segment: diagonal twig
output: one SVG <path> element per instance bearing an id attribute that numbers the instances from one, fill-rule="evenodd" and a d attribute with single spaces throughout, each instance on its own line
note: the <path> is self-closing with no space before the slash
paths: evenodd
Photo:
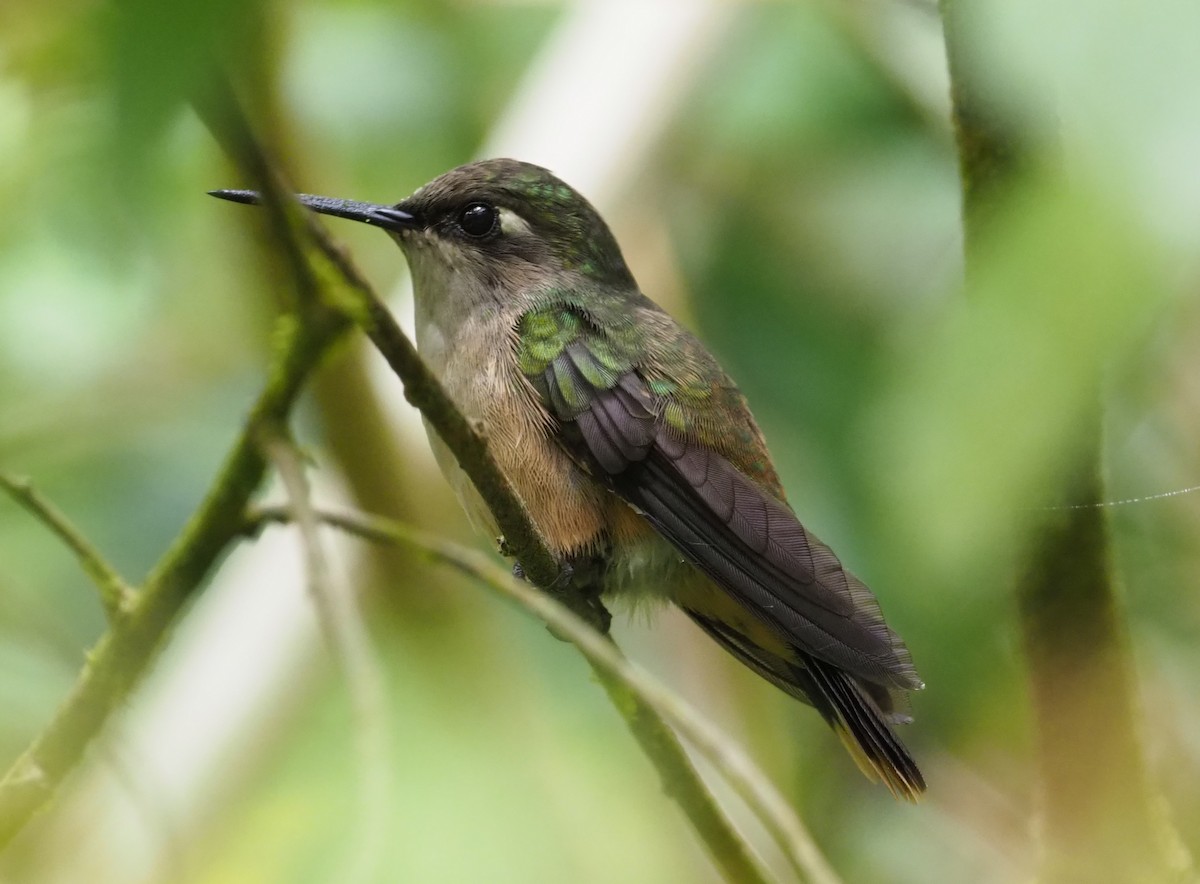
<path id="1" fill-rule="evenodd" d="M 310 500 L 310 491 L 300 454 L 282 426 L 264 428 L 262 443 L 288 494 L 292 519 L 301 534 L 310 589 L 331 653 L 344 673 L 354 712 L 358 759 L 359 815 L 338 881 L 366 884 L 379 880 L 392 815 L 391 795 L 397 783 L 390 750 L 389 713 L 381 664 L 374 650 L 358 604 L 347 587 L 336 585 L 319 537 L 320 523 Z"/>
<path id="2" fill-rule="evenodd" d="M 0 472 L 0 487 L 42 523 L 72 551 L 86 574 L 95 585 L 110 623 L 119 618 L 133 599 L 135 591 L 97 549 L 69 520 L 62 512 L 36 490 L 29 480 Z"/>
<path id="3" fill-rule="evenodd" d="M 722 732 L 675 693 L 623 656 L 613 643 L 606 640 L 578 616 L 549 595 L 513 578 L 506 570 L 481 553 L 391 519 L 344 510 L 319 509 L 313 515 L 325 523 L 376 543 L 400 544 L 464 574 L 540 618 L 557 634 L 570 640 L 591 663 L 615 701 L 632 695 L 647 707 L 659 713 L 707 759 L 745 801 L 784 850 L 790 864 L 802 879 L 820 884 L 835 884 L 839 880 L 790 804 L 738 744 Z M 302 515 L 285 507 L 254 509 L 247 519 L 246 531 L 251 534 L 267 522 L 288 522 Z M 668 792 L 676 784 L 664 779 Z"/>

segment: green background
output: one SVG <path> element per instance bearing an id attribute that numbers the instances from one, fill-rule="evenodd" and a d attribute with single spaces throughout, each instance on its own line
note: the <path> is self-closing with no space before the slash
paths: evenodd
<path id="1" fill-rule="evenodd" d="M 1137 8 L 1102 1 L 1081 22 L 1068 2 L 986 4 L 979 55 L 1002 115 L 1046 158 L 994 220 L 970 310 L 961 291 L 960 197 L 936 11 L 919 0 L 861 4 L 741 4 L 728 13 L 647 145 L 638 135 L 602 205 L 643 288 L 701 334 L 741 385 L 762 425 L 796 512 L 873 587 L 927 682 L 904 734 L 931 786 L 920 807 L 901 806 L 864 780 L 818 717 L 743 671 L 675 614 L 619 616 L 614 632 L 626 650 L 743 742 L 790 798 L 846 881 L 1026 881 L 1035 859 L 1032 737 L 1012 592 L 1015 564 L 1064 464 L 1092 377 L 1105 378 L 1108 499 L 1138 498 L 1200 482 L 1200 306 L 1195 298 L 1200 240 L 1200 10 L 1169 0 Z M 260 220 L 203 192 L 243 184 L 187 103 L 219 56 L 245 86 L 253 116 L 304 191 L 389 202 L 476 154 L 568 14 L 556 4 L 347 2 L 162 4 L 53 1 L 0 6 L 0 470 L 30 476 L 135 583 L 155 563 L 201 498 L 262 381 L 284 274 L 264 255 Z M 390 554 L 348 563 L 345 577 L 364 595 L 388 685 L 395 784 L 383 881 L 713 881 L 717 876 L 577 654 L 525 616 L 445 571 Z M 354 721 L 337 668 L 313 643 L 227 754 L 194 760 L 197 787 L 166 795 L 137 747 L 113 738 L 86 765 L 118 774 L 117 799 L 45 814 L 0 864 L 13 881 L 335 881 L 355 832 Z M 1151 772 L 1189 849 L 1200 851 L 1200 494 L 1110 508 Z M 0 758 L 14 759 L 63 699 L 105 623 L 96 597 L 65 550 L 13 503 L 0 499 Z M 418 434 L 384 427 L 351 379 L 366 350 L 345 344 L 303 404 L 297 433 L 320 469 L 360 490 L 360 504 L 477 545 Z M 396 247 L 369 228 L 330 224 L 380 291 L 390 291 L 406 272 Z M 222 635 L 208 632 L 191 676 L 160 687 L 183 702 L 222 656 Z M 761 831 L 737 816 L 771 863 L 777 861 Z"/>

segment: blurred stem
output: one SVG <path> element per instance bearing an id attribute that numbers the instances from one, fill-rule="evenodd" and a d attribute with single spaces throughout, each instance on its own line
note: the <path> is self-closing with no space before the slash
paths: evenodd
<path id="1" fill-rule="evenodd" d="M 120 617 L 132 600 L 134 591 L 92 543 L 79 532 L 64 514 L 33 487 L 29 480 L 0 473 L 0 487 L 40 521 L 74 553 L 84 571 L 96 586 L 110 623 Z"/>
<path id="2" fill-rule="evenodd" d="M 987 87 L 973 40 L 979 29 L 972 21 L 983 0 L 940 0 L 940 5 L 950 82 L 952 118 L 958 155 L 963 201 L 964 242 L 968 269 L 974 262 L 988 218 L 993 212 L 1000 196 L 1009 190 L 1012 182 L 1023 168 L 1029 153 L 998 109 L 992 93 Z"/>
<path id="3" fill-rule="evenodd" d="M 614 644 L 553 596 L 520 582 L 483 554 L 393 520 L 367 514 L 320 509 L 316 514 L 321 521 L 373 542 L 403 545 L 463 573 L 538 617 L 557 635 L 573 643 L 588 660 L 613 703 L 650 758 L 657 764 L 665 792 L 682 805 L 730 882 L 766 881 L 741 838 L 731 829 L 692 766 L 668 722 L 704 756 L 746 802 L 775 839 L 802 880 L 825 884 L 836 884 L 838 879 L 793 808 L 736 742 L 727 737 L 676 694 L 627 660 Z M 245 533 L 255 534 L 264 523 L 292 521 L 294 514 L 287 508 L 265 508 L 249 513 Z"/>
<path id="4" fill-rule="evenodd" d="M 402 518 L 408 516 L 419 496 L 414 478 L 414 460 L 404 435 L 397 433 L 373 380 L 371 360 L 378 358 L 368 342 L 356 336 L 338 349 L 314 377 L 309 388 L 319 416 L 323 439 L 323 461 L 334 466 L 358 508 Z M 261 35 L 264 50 L 238 58 L 238 66 L 247 73 L 238 82 L 244 84 L 249 113 L 259 124 L 263 142 L 283 152 L 282 166 L 303 176 L 304 141 L 293 130 L 293 122 L 280 103 L 276 81 L 279 60 L 271 55 L 281 49 L 267 44 L 278 40 L 283 32 L 274 29 Z M 389 585 L 391 575 L 404 572 L 410 567 L 410 552 L 396 547 L 372 546 L 359 564 L 362 593 Z M 423 629 L 437 622 L 446 609 L 437 594 L 393 592 L 378 597 L 398 619 Z M 260 250 L 265 278 L 276 278 L 279 258 L 272 250 Z M 244 212 L 247 223 L 259 220 Z"/>
<path id="5" fill-rule="evenodd" d="M 331 653 L 343 671 L 353 707 L 358 756 L 359 813 L 344 863 L 336 881 L 367 884 L 380 880 L 384 853 L 392 821 L 391 796 L 397 784 L 392 762 L 388 723 L 390 719 L 382 667 L 372 646 L 370 636 L 352 591 L 335 583 L 321 543 L 320 524 L 311 502 L 302 457 L 282 425 L 266 428 L 261 441 L 284 486 L 303 545 L 310 590 Z"/>
<path id="6" fill-rule="evenodd" d="M 403 518 L 411 515 L 418 495 L 414 480 L 414 463 L 418 463 L 405 439 L 396 430 L 370 377 L 369 359 L 377 358 L 369 342 L 356 337 L 329 360 L 310 387 L 319 412 L 324 441 L 323 452 L 343 479 L 357 508 Z M 422 629 L 444 620 L 439 615 L 448 611 L 437 594 L 414 592 L 390 592 L 378 596 L 391 614 Z M 381 588 L 390 584 L 392 575 L 407 572 L 412 565 L 409 550 L 377 546 L 363 559 L 365 585 Z"/>
<path id="7" fill-rule="evenodd" d="M 1160 800 L 1149 786 L 1139 735 L 1134 670 L 1114 574 L 1100 477 L 1102 436 L 1099 378 L 1082 406 L 1071 474 L 1063 477 L 1056 499 L 1062 505 L 1036 529 L 1017 588 L 1020 629 L 1030 677 L 1040 773 L 1044 842 L 1041 881 L 1157 880 L 1178 876 L 1186 863 Z M 965 256 L 969 284 L 984 253 L 990 220 L 1000 204 L 1011 203 L 1022 173 L 1036 154 L 999 109 L 983 71 L 978 14 L 983 0 L 941 0 L 963 194 Z M 1052 146 L 1041 150 L 1058 166 L 1062 160 Z"/>
<path id="8" fill-rule="evenodd" d="M 669 708 L 629 675 L 641 673 L 626 663 L 620 668 L 599 661 L 581 648 L 592 666 L 593 672 L 646 755 L 656 763 L 664 793 L 684 808 L 690 820 L 729 882 L 758 882 L 767 880 L 748 847 L 721 812 L 711 793 L 697 773 L 666 717 L 735 789 L 782 848 L 783 853 L 800 880 L 820 884 L 839 884 L 840 880 L 790 803 L 741 748 L 676 697 L 679 709 Z M 626 661 L 612 645 L 618 663 Z M 673 697 L 665 687 L 657 686 L 664 696 Z M 695 719 L 690 723 L 680 718 L 681 714 Z M 546 621 L 555 630 L 562 628 Z"/>
<path id="9" fill-rule="evenodd" d="M 1089 436 L 1063 499 L 1076 505 L 1058 508 L 1040 525 L 1017 589 L 1021 629 L 1037 729 L 1045 850 L 1042 875 L 1044 881 L 1161 880 L 1177 877 L 1188 863 L 1165 813 L 1165 804 L 1151 789 L 1143 761 L 1134 678 L 1125 620 L 1112 575 L 1106 511 L 1097 505 L 1103 497 L 1099 471 L 1101 429 L 1100 410 L 1094 406 L 1083 423 Z"/>

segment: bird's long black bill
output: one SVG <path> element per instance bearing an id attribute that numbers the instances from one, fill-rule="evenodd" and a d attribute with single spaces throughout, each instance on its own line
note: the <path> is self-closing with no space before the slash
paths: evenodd
<path id="1" fill-rule="evenodd" d="M 319 213 L 353 220 L 394 231 L 403 231 L 420 226 L 418 219 L 410 213 L 391 206 L 305 194 L 295 194 L 296 199 L 302 204 Z M 212 196 L 234 202 L 258 206 L 262 201 L 261 196 L 257 191 L 241 190 L 215 190 L 208 193 Z"/>

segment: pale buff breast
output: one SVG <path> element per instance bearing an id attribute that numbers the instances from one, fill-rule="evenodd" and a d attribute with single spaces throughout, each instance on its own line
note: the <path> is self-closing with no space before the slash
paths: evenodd
<path id="1" fill-rule="evenodd" d="M 554 552 L 562 558 L 608 550 L 612 553 L 605 591 L 636 603 L 646 599 L 676 599 L 679 593 L 688 594 L 694 582 L 707 583 L 636 511 L 578 467 L 551 438 L 552 425 L 532 388 L 520 373 L 511 341 L 516 316 L 475 316 L 446 336 L 433 322 L 417 326 L 420 351 L 466 416 L 481 423 L 494 456 Z M 448 448 L 426 423 L 426 429 L 437 462 L 476 530 L 495 540 L 500 534 L 491 512 Z"/>
<path id="2" fill-rule="evenodd" d="M 510 342 L 515 318 L 494 314 L 473 317 L 459 326 L 450 338 L 433 324 L 417 329 L 421 352 L 465 415 L 479 422 L 498 463 L 553 550 L 563 557 L 600 550 L 605 544 L 617 499 L 579 469 L 549 437 L 550 429 L 543 410 L 518 369 Z M 445 444 L 425 425 L 436 460 L 475 527 L 495 538 L 499 532 L 488 508 Z"/>

